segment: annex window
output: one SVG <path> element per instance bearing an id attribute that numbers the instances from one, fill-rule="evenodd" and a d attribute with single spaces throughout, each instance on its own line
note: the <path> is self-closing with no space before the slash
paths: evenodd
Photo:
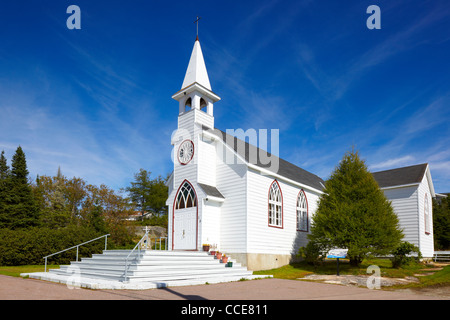
<path id="1" fill-rule="evenodd" d="M 300 231 L 308 231 L 309 224 L 308 221 L 308 206 L 305 192 L 301 189 L 300 191 L 297 198 L 296 208 L 296 212 L 297 230 Z"/>
<path id="2" fill-rule="evenodd" d="M 183 209 L 197 206 L 197 198 L 193 188 L 189 182 L 185 181 L 184 181 L 178 192 L 175 205 L 175 209 Z"/>
<path id="3" fill-rule="evenodd" d="M 428 196 L 429 195 L 425 194 L 424 203 L 424 216 L 425 232 L 426 234 L 430 234 L 431 232 L 431 225 L 430 212 L 429 205 Z"/>
<path id="4" fill-rule="evenodd" d="M 271 185 L 269 191 L 269 226 L 278 227 L 283 228 L 283 216 L 282 199 L 282 195 L 280 187 L 276 179 Z"/>

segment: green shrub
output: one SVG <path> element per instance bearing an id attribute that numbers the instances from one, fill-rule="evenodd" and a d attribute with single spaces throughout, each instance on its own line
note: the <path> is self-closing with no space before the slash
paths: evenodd
<path id="1" fill-rule="evenodd" d="M 317 265 L 323 262 L 324 256 L 323 252 L 324 252 L 323 248 L 318 244 L 310 240 L 306 246 L 307 247 L 301 247 L 298 252 L 298 256 L 305 260 L 308 264 L 316 266 Z"/>
<path id="2" fill-rule="evenodd" d="M 57 252 L 95 238 L 102 235 L 94 230 L 79 226 L 70 226 L 68 227 L 59 229 L 41 228 L 32 228 L 12 230 L 6 229 L 0 229 L 0 265 L 7 266 L 12 266 L 40 264 L 44 263 L 44 256 Z M 100 240 L 79 247 L 79 258 L 89 256 L 93 253 L 101 253 L 104 248 L 104 241 Z M 49 258 L 47 263 L 60 264 L 67 264 L 76 259 L 76 249 L 73 249 Z"/>
<path id="3" fill-rule="evenodd" d="M 392 252 L 393 256 L 391 259 L 392 261 L 392 266 L 395 268 L 399 268 L 406 265 L 410 264 L 411 262 L 418 261 L 422 258 L 422 256 L 418 247 L 408 242 L 403 242 Z"/>

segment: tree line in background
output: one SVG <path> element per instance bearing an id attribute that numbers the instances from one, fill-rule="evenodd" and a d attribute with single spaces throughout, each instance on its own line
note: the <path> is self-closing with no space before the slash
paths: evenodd
<path id="1" fill-rule="evenodd" d="M 42 264 L 42 257 L 105 234 L 110 234 L 107 247 L 133 247 L 133 233 L 128 227 L 131 223 L 126 219 L 137 211 L 151 213 L 161 220 L 167 220 L 167 210 L 165 206 L 167 191 L 165 180 L 160 177 L 150 179 L 151 173 L 142 169 L 135 176 L 135 180 L 130 186 L 117 192 L 105 185 L 95 186 L 78 177 L 68 178 L 64 176 L 59 168 L 55 176 L 37 176 L 34 182 L 29 179 L 25 154 L 19 145 L 9 167 L 3 150 L 0 156 L 0 253 L 0 265 Z M 102 245 L 100 241 L 82 249 L 87 255 L 91 251 L 100 252 Z M 61 263 L 73 260 L 73 252 L 56 256 L 56 262 Z"/>

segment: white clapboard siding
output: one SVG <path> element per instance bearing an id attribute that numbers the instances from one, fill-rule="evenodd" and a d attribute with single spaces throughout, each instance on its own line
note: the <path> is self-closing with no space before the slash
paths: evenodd
<path id="1" fill-rule="evenodd" d="M 432 257 L 434 253 L 434 242 L 433 235 L 432 202 L 431 192 L 429 187 L 428 178 L 426 174 L 425 174 L 419 186 L 418 191 L 418 204 L 419 208 L 418 212 L 419 218 L 419 248 L 424 258 L 425 257 Z M 429 212 L 430 218 L 429 216 L 430 229 L 431 233 L 426 233 L 425 226 L 425 210 L 424 206 L 425 198 L 426 194 L 428 199 Z"/>
<path id="2" fill-rule="evenodd" d="M 171 141 L 174 143 L 174 161 L 174 171 L 173 173 L 174 189 L 175 194 L 181 184 L 185 179 L 189 181 L 193 186 L 196 181 L 197 177 L 197 167 L 196 165 L 198 161 L 198 142 L 195 136 L 194 115 L 196 110 L 192 110 L 183 114 L 178 117 L 178 129 L 174 136 L 175 141 Z M 180 144 L 187 139 L 193 141 L 194 145 L 194 157 L 187 165 L 183 165 L 179 163 L 178 158 L 178 152 Z"/>
<path id="3" fill-rule="evenodd" d="M 208 201 L 210 202 L 201 201 L 202 214 L 200 223 L 201 225 L 199 238 L 201 238 L 201 244 L 219 245 L 220 241 L 221 225 L 220 220 L 221 212 L 220 203 Z"/>
<path id="4" fill-rule="evenodd" d="M 419 246 L 418 221 L 417 209 L 418 203 L 418 193 L 417 186 L 405 186 L 407 187 L 392 188 L 383 190 L 386 197 L 391 201 L 394 211 L 398 216 L 400 227 L 403 231 L 404 235 L 404 240 Z"/>
<path id="5" fill-rule="evenodd" d="M 215 145 L 213 142 L 206 140 L 204 141 L 199 138 L 198 141 L 198 145 L 197 149 L 198 153 L 198 168 L 199 166 L 198 175 L 198 182 L 213 186 L 216 186 L 216 156 Z"/>
<path id="6" fill-rule="evenodd" d="M 225 198 L 221 208 L 220 221 L 221 227 L 220 231 L 221 239 L 219 249 L 225 252 L 245 252 L 246 248 L 247 234 L 246 199 L 247 198 L 246 191 L 247 167 L 235 157 L 233 152 L 223 147 L 219 141 L 217 143 L 216 186 Z"/>
<path id="7" fill-rule="evenodd" d="M 209 128 L 214 128 L 214 117 L 201 110 L 192 110 L 194 111 L 195 121 L 196 124 L 199 125 L 199 129 L 203 125 L 207 126 Z"/>

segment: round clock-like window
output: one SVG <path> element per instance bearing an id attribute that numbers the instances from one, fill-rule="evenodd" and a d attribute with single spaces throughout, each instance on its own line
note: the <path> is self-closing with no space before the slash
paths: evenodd
<path id="1" fill-rule="evenodd" d="M 180 164 L 185 165 L 190 162 L 193 157 L 194 153 L 194 145 L 192 141 L 190 140 L 186 140 L 181 143 L 181 144 L 178 150 L 178 160 Z"/>

